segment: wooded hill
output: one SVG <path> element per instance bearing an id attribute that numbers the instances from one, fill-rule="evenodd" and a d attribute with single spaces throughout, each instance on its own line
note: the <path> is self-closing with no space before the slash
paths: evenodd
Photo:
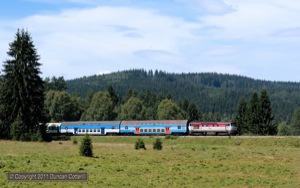
<path id="1" fill-rule="evenodd" d="M 271 101 L 273 113 L 277 122 L 285 121 L 289 122 L 295 108 L 300 106 L 300 83 L 290 82 L 281 82 L 258 80 L 242 76 L 212 73 L 184 73 L 180 74 L 168 73 L 160 71 L 130 70 L 108 74 L 84 77 L 66 81 L 68 93 L 76 94 L 82 97 L 86 96 L 87 92 L 91 90 L 95 92 L 107 90 L 110 85 L 124 98 L 130 88 L 143 93 L 147 92 L 161 93 L 166 96 L 171 95 L 173 100 L 178 101 L 186 99 L 190 102 L 195 103 L 203 113 L 218 113 L 222 116 L 231 116 L 235 114 L 237 109 L 237 105 L 242 96 L 249 99 L 254 92 L 260 92 L 263 87 L 266 87 Z"/>

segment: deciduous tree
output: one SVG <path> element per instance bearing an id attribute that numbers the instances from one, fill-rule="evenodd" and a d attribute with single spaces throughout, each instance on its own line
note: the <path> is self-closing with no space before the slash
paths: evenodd
<path id="1" fill-rule="evenodd" d="M 143 107 L 142 103 L 140 99 L 136 97 L 132 97 L 121 107 L 121 111 L 120 118 L 126 120 L 140 120 L 144 119 L 143 111 Z"/>
<path id="2" fill-rule="evenodd" d="M 114 103 L 108 91 L 104 91 L 106 92 L 98 92 L 94 95 L 89 107 L 84 113 L 81 119 L 83 120 L 90 121 L 113 120 L 116 118 L 116 114 L 114 110 Z"/>
<path id="3" fill-rule="evenodd" d="M 178 105 L 170 99 L 166 99 L 162 101 L 161 102 L 158 107 L 158 112 L 157 110 L 158 118 L 161 120 L 166 119 L 171 120 L 175 120 L 182 119 L 182 111 Z"/>

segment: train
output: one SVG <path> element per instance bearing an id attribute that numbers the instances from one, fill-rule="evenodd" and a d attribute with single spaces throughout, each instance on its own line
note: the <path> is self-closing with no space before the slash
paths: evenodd
<path id="1" fill-rule="evenodd" d="M 46 123 L 46 132 L 49 134 L 54 134 L 79 135 L 83 135 L 87 134 L 92 135 L 158 135 L 236 135 L 238 128 L 235 122 L 199 122 L 184 120 L 141 120 L 129 121 L 123 120 L 121 121 L 82 121 L 66 122 Z"/>

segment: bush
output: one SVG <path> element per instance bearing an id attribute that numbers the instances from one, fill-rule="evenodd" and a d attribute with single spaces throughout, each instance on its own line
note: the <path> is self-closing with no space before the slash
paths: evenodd
<path id="1" fill-rule="evenodd" d="M 135 144 L 135 148 L 136 150 L 141 149 L 147 150 L 146 149 L 146 148 L 143 140 L 139 138 L 136 142 Z"/>
<path id="2" fill-rule="evenodd" d="M 162 143 L 161 139 L 157 138 L 155 142 L 153 144 L 153 149 L 156 150 L 162 150 Z"/>
<path id="3" fill-rule="evenodd" d="M 86 134 L 81 143 L 80 150 L 80 152 L 79 152 L 81 156 L 89 157 L 93 157 L 93 154 L 92 149 L 93 149 L 92 145 L 92 141 L 89 136 L 90 135 Z"/>
<path id="4" fill-rule="evenodd" d="M 77 143 L 78 145 L 78 142 L 76 138 L 73 138 L 72 141 L 72 143 L 76 145 Z"/>

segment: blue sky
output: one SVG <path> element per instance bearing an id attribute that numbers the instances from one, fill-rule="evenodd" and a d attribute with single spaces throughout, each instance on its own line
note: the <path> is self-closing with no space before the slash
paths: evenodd
<path id="1" fill-rule="evenodd" d="M 67 79 L 131 69 L 162 70 L 173 73 L 204 72 L 214 72 L 241 75 L 259 79 L 278 81 L 300 81 L 300 0 L 275 0 L 269 1 L 251 0 L 134 0 L 11 0 L 0 2 L 0 64 L 7 59 L 8 44 L 14 40 L 14 36 L 18 28 L 26 28 L 31 34 L 35 45 L 41 58 L 42 68 L 42 77 L 63 76 Z"/>

